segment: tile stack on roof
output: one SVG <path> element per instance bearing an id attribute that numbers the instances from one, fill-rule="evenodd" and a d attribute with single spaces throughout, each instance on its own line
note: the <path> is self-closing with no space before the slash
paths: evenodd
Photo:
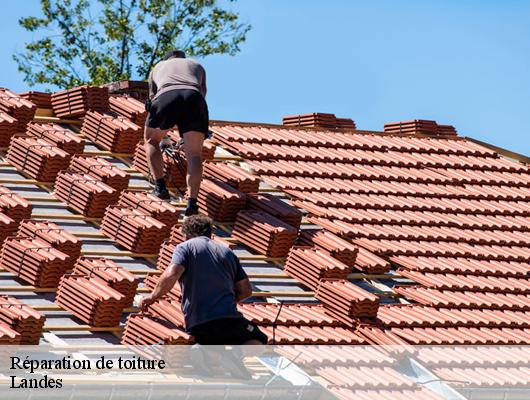
<path id="1" fill-rule="evenodd" d="M 36 105 L 13 92 L 5 88 L 0 88 L 0 111 L 8 114 L 17 120 L 17 132 L 24 132 L 28 123 L 33 119 L 36 109 Z"/>
<path id="2" fill-rule="evenodd" d="M 21 335 L 17 332 L 14 330 L 3 324 L 0 324 L 0 345 L 19 345 L 21 340 Z"/>
<path id="3" fill-rule="evenodd" d="M 180 212 L 175 206 L 166 201 L 162 200 L 153 194 L 146 192 L 128 190 L 121 193 L 117 206 L 135 209 L 151 216 L 166 225 L 167 232 L 165 237 L 169 236 L 171 228 L 178 223 Z"/>
<path id="4" fill-rule="evenodd" d="M 352 129 L 352 130 L 356 129 L 356 126 L 354 121 L 350 118 L 338 118 L 337 116 L 336 121 L 336 128 L 345 129 Z"/>
<path id="5" fill-rule="evenodd" d="M 238 303 L 238 310 L 249 320 L 257 324 L 266 326 L 273 324 L 291 326 L 335 326 L 340 323 L 324 311 L 324 307 L 320 304 L 285 304 L 280 308 L 280 304 L 276 303 Z"/>
<path id="6" fill-rule="evenodd" d="M 48 288 L 57 286 L 62 275 L 67 271 L 70 266 L 68 262 L 69 256 L 54 248 L 48 243 L 38 238 L 8 237 L 4 242 L 0 256 L 0 264 L 7 270 L 13 273 L 21 279 L 37 287 L 43 287 Z"/>
<path id="7" fill-rule="evenodd" d="M 454 126 L 450 125 L 442 125 L 438 124 L 437 127 L 437 132 L 436 130 L 437 135 L 442 135 L 457 136 L 457 131 Z"/>
<path id="8" fill-rule="evenodd" d="M 163 344 L 167 345 L 188 344 L 193 343 L 192 338 L 182 330 L 168 327 L 169 324 L 165 321 L 147 314 L 131 314 L 127 319 L 122 338 L 122 344 L 135 345 L 150 345 Z"/>
<path id="9" fill-rule="evenodd" d="M 30 91 L 26 92 L 20 93 L 20 97 L 26 99 L 35 104 L 37 108 L 48 109 L 52 109 L 51 98 L 51 93 L 42 92 L 36 91 Z"/>
<path id="10" fill-rule="evenodd" d="M 408 134 L 427 135 L 436 135 L 438 128 L 436 121 L 426 120 L 408 120 L 399 122 L 387 123 L 384 126 L 384 131 L 388 133 Z"/>
<path id="11" fill-rule="evenodd" d="M 144 287 L 152 291 L 157 285 L 160 279 L 160 274 L 155 274 L 150 273 L 145 276 L 144 281 Z M 180 284 L 175 284 L 168 294 L 167 292 L 166 297 L 173 300 L 180 301 L 182 295 L 180 289 Z"/>
<path id="12" fill-rule="evenodd" d="M 314 248 L 301 246 L 295 246 L 290 251 L 285 264 L 285 272 L 290 276 L 301 282 L 305 285 L 314 290 L 318 289 L 319 281 L 323 279 L 329 279 L 333 278 L 340 279 L 345 279 L 352 271 L 352 267 L 345 264 L 337 259 L 333 258 L 330 254 L 325 251 Z"/>
<path id="13" fill-rule="evenodd" d="M 95 178 L 81 174 L 65 171 L 61 171 L 57 177 L 54 194 L 60 199 L 64 201 L 70 207 L 88 217 L 101 218 L 104 214 L 107 206 L 116 202 L 119 194 L 115 189 Z"/>
<path id="14" fill-rule="evenodd" d="M 16 233 L 18 226 L 18 222 L 14 220 L 6 215 L 2 213 L 0 213 L 0 246 L 2 245 L 4 241 L 7 237 L 12 236 Z"/>
<path id="15" fill-rule="evenodd" d="M 162 298 L 149 306 L 147 312 L 153 316 L 169 322 L 176 327 L 183 330 L 185 326 L 184 317 L 182 310 L 180 301 L 174 299 L 168 298 Z"/>
<path id="16" fill-rule="evenodd" d="M 90 110 L 103 112 L 109 109 L 109 96 L 107 87 L 85 86 L 81 86 L 64 91 L 53 93 L 51 99 L 53 110 L 56 116 L 62 118 L 82 117 Z"/>
<path id="17" fill-rule="evenodd" d="M 162 156 L 164 163 L 164 176 L 166 179 L 166 185 L 171 188 L 184 189 L 186 186 L 186 175 L 187 165 L 184 157 L 180 157 L 176 160 L 170 157 L 164 152 Z M 146 152 L 143 142 L 139 142 L 136 147 L 133 160 L 133 167 L 142 173 L 145 177 L 151 177 L 150 170 L 148 165 Z"/>
<path id="18" fill-rule="evenodd" d="M 17 132 L 18 125 L 18 121 L 14 118 L 8 114 L 4 112 L 0 112 L 0 147 L 8 147 L 11 139 Z"/>
<path id="19" fill-rule="evenodd" d="M 56 249 L 68 256 L 67 264 L 69 269 L 73 267 L 73 265 L 81 253 L 82 241 L 76 236 L 52 222 L 41 220 L 23 220 L 19 226 L 18 237 L 38 238 L 48 243 Z"/>
<path id="20" fill-rule="evenodd" d="M 17 222 L 17 223 L 24 219 L 30 218 L 32 211 L 32 206 L 29 201 L 7 188 L 0 185 L 0 212 L 1 212 Z"/>
<path id="21" fill-rule="evenodd" d="M 167 231 L 165 224 L 137 210 L 114 206 L 109 206 L 106 211 L 100 228 L 103 234 L 115 241 L 130 251 L 138 253 L 154 253 L 158 251 Z"/>
<path id="22" fill-rule="evenodd" d="M 44 140 L 30 137 L 14 137 L 11 141 L 7 154 L 7 161 L 12 165 L 38 181 L 46 182 L 50 182 L 54 181 L 59 171 L 67 168 L 70 159 L 70 155 L 55 145 Z"/>
<path id="23" fill-rule="evenodd" d="M 106 282 L 98 278 L 79 275 L 66 275 L 61 278 L 55 302 L 63 308 L 71 312 L 77 317 L 89 325 L 97 327 L 112 326 L 117 326 L 120 320 L 124 302 L 124 296 L 116 290 L 107 285 Z"/>
<path id="24" fill-rule="evenodd" d="M 232 236 L 253 249 L 269 257 L 286 257 L 294 243 L 297 235 L 297 229 L 266 213 L 258 211 L 242 210 L 237 215 L 235 226 L 232 232 Z"/>
<path id="25" fill-rule="evenodd" d="M 358 254 L 359 248 L 347 241 L 329 232 L 322 229 L 308 229 L 300 232 L 299 239 L 300 244 L 306 246 L 315 246 L 328 252 L 334 258 L 351 267 L 355 266 L 356 260 Z"/>
<path id="26" fill-rule="evenodd" d="M 33 122 L 29 122 L 26 132 L 28 136 L 41 138 L 57 146 L 71 155 L 82 153 L 84 148 L 84 140 L 79 137 L 68 130 L 56 124 L 50 123 L 46 124 Z"/>
<path id="27" fill-rule="evenodd" d="M 45 317 L 31 307 L 25 304 L 13 297 L 5 296 L 0 296 L 0 324 L 5 324 L 20 334 L 20 344 L 25 345 L 38 345 L 41 337 L 45 320 Z"/>
<path id="28" fill-rule="evenodd" d="M 221 222 L 233 222 L 236 218 L 237 213 L 241 210 L 245 208 L 246 200 L 245 194 L 225 183 L 215 178 L 206 178 L 202 181 L 198 199 L 198 203 L 200 212 L 204 213 L 214 220 Z"/>
<path id="29" fill-rule="evenodd" d="M 266 193 L 255 193 L 247 196 L 247 208 L 252 210 L 263 211 L 290 225 L 298 230 L 300 227 L 302 219 L 302 212 L 274 195 Z"/>
<path id="30" fill-rule="evenodd" d="M 335 114 L 327 113 L 307 113 L 309 114 L 292 115 L 283 117 L 282 121 L 285 126 L 317 127 L 328 128 L 332 129 L 336 127 L 337 123 Z"/>
<path id="31" fill-rule="evenodd" d="M 134 153 L 135 148 L 140 141 L 143 133 L 142 128 L 128 120 L 122 117 L 117 117 L 107 114 L 94 111 L 88 111 L 84 118 L 81 133 L 100 146 L 105 149 L 115 153 Z"/>
<path id="32" fill-rule="evenodd" d="M 120 293 L 124 296 L 122 307 L 128 307 L 132 305 L 139 282 L 137 278 L 130 272 L 111 260 L 100 257 L 80 257 L 74 267 L 73 273 L 88 276 L 90 279 L 92 276 L 97 277 L 106 282 L 108 286 Z"/>
<path id="33" fill-rule="evenodd" d="M 175 248 L 180 243 L 185 240 L 180 240 L 176 241 L 172 239 L 163 242 L 160 248 L 159 256 L 158 256 L 156 265 L 159 270 L 163 271 L 170 265 Z M 174 226 L 172 232 L 172 238 L 175 231 L 176 226 Z"/>
<path id="34" fill-rule="evenodd" d="M 114 165 L 102 157 L 86 155 L 77 155 L 72 158 L 68 170 L 74 172 L 85 174 L 99 180 L 115 189 L 118 193 L 124 190 L 128 187 L 130 176 L 120 168 Z"/>
<path id="35" fill-rule="evenodd" d="M 144 103 L 132 97 L 128 96 L 110 96 L 109 100 L 110 110 L 120 115 L 121 116 L 130 120 L 135 124 L 141 127 L 145 125 L 147 114 Z"/>
<path id="36" fill-rule="evenodd" d="M 379 305 L 379 300 L 377 296 L 346 280 L 325 279 L 320 281 L 317 291 L 316 296 L 325 306 L 327 311 L 334 317 L 348 326 L 353 326 L 355 318 L 365 317 L 369 318 L 376 317 Z"/>
<path id="37" fill-rule="evenodd" d="M 240 167 L 232 163 L 218 162 L 204 162 L 204 174 L 206 177 L 218 179 L 240 191 L 246 194 L 253 193 L 257 193 L 259 190 L 259 185 L 260 181 L 259 178 Z"/>

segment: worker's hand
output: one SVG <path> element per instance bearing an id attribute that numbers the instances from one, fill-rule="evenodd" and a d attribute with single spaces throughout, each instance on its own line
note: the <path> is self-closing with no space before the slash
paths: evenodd
<path id="1" fill-rule="evenodd" d="M 155 302 L 155 298 L 154 300 L 150 295 L 147 295 L 140 300 L 139 304 L 139 308 L 144 311 L 152 304 Z"/>

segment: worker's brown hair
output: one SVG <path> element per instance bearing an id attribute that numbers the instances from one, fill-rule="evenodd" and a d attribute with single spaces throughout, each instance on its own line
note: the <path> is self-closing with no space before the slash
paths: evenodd
<path id="1" fill-rule="evenodd" d="M 211 237 L 212 233 L 212 220 L 208 217 L 204 215 L 198 214 L 189 217 L 185 220 L 182 226 L 182 232 L 186 237 L 186 239 L 190 239 L 196 237 L 202 236 Z"/>

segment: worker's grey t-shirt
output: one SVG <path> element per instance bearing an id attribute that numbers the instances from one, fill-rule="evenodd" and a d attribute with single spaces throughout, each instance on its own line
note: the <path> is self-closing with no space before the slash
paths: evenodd
<path id="1" fill-rule="evenodd" d="M 197 325 L 213 320 L 224 318 L 241 317 L 241 314 L 237 311 L 234 287 L 235 283 L 247 277 L 236 255 L 228 248 L 204 236 L 185 241 L 177 246 L 172 257 L 172 263 L 183 266 L 185 271 L 179 280 L 182 293 L 182 308 L 185 319 L 186 329 L 188 330 Z"/>
<path id="2" fill-rule="evenodd" d="M 199 63 L 191 59 L 181 58 L 172 58 L 160 62 L 154 67 L 149 76 L 149 89 L 151 97 L 156 97 L 165 92 L 175 89 L 187 89 L 196 90 L 204 96 L 203 88 L 205 88 L 205 70 Z"/>

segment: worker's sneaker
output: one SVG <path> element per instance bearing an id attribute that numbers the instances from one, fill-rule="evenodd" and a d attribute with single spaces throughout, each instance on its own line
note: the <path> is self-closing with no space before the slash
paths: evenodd
<path id="1" fill-rule="evenodd" d="M 184 216 L 188 217 L 193 215 L 197 215 L 199 213 L 199 209 L 197 205 L 188 205 L 185 210 Z"/>
<path id="2" fill-rule="evenodd" d="M 151 193 L 156 196 L 162 200 L 168 200 L 170 199 L 170 195 L 167 189 L 163 188 L 155 187 L 155 188 Z"/>

